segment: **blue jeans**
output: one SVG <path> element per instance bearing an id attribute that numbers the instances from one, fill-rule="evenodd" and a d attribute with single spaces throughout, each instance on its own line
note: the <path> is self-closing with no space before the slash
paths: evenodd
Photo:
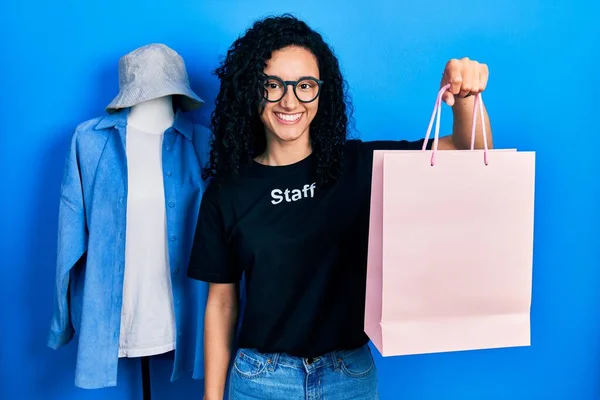
<path id="1" fill-rule="evenodd" d="M 369 346 L 365 346 L 355 349 L 331 352 L 313 359 L 294 357 L 281 353 L 267 354 L 244 348 L 238 350 L 232 364 L 229 380 L 229 400 L 236 400 L 340 400 L 378 400 L 377 372 Z"/>

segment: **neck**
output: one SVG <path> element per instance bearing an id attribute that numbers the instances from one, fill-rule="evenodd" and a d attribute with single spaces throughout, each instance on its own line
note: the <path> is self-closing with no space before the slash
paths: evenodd
<path id="1" fill-rule="evenodd" d="M 304 135 L 293 142 L 276 140 L 269 140 L 269 136 L 267 136 L 267 147 L 265 152 L 256 158 L 256 161 L 262 164 L 272 166 L 283 166 L 293 164 L 302 160 L 309 156 L 312 152 L 312 148 L 308 139 L 309 135 Z"/>
<path id="2" fill-rule="evenodd" d="M 174 117 L 173 105 L 171 96 L 166 96 L 144 102 L 131 107 L 129 111 L 127 122 L 128 126 L 150 133 L 162 134 L 167 129 L 173 125 Z"/>

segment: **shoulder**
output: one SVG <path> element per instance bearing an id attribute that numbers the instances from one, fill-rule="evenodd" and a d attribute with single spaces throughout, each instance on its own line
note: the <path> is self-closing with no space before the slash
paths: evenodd
<path id="1" fill-rule="evenodd" d="M 421 150 L 425 139 L 415 140 L 382 140 L 364 141 L 360 139 L 347 140 L 344 152 L 344 159 L 345 169 L 357 173 L 368 173 L 370 174 L 375 151 L 380 150 Z M 431 139 L 426 147 L 430 149 L 432 140 Z"/>
<path id="2" fill-rule="evenodd" d="M 394 140 L 378 140 L 364 141 L 360 139 L 354 139 L 352 140 L 348 140 L 346 148 L 351 153 L 352 151 L 357 152 L 371 152 L 377 150 L 421 150 L 425 139 L 411 140 L 406 139 Z M 427 147 L 429 147 L 433 139 L 430 139 Z"/>
<path id="3" fill-rule="evenodd" d="M 89 133 L 96 131 L 96 129 L 105 118 L 106 117 L 100 116 L 98 117 L 92 118 L 79 123 L 75 128 L 75 132 L 82 133 L 82 134 Z"/>
<path id="4" fill-rule="evenodd" d="M 264 189 L 265 185 L 270 185 L 271 181 L 260 176 L 256 176 L 249 165 L 241 164 L 238 173 L 220 177 L 211 177 L 206 182 L 206 188 L 203 197 L 202 202 L 221 208 L 229 209 L 238 207 L 242 203 L 246 203 L 247 199 Z"/>
<path id="5" fill-rule="evenodd" d="M 364 143 L 361 139 L 348 139 L 345 144 L 345 152 L 350 152 L 360 150 L 360 149 L 362 145 L 363 147 Z"/>
<path id="6" fill-rule="evenodd" d="M 346 141 L 344 151 L 344 157 L 347 158 L 352 158 L 356 156 L 361 154 L 364 151 L 365 147 L 365 143 L 363 140 L 359 139 L 350 139 Z"/>
<path id="7" fill-rule="evenodd" d="M 206 188 L 203 194 L 202 201 L 204 203 L 211 204 L 219 207 L 228 202 L 239 193 L 242 188 L 239 177 L 235 178 L 230 177 L 222 179 L 211 178 L 207 181 Z"/>
<path id="8" fill-rule="evenodd" d="M 217 204 L 222 196 L 223 184 L 214 178 L 210 178 L 207 182 L 206 188 L 202 196 L 202 203 L 210 203 Z"/>
<path id="9" fill-rule="evenodd" d="M 105 136 L 105 130 L 102 126 L 102 121 L 103 123 L 105 117 L 98 117 L 86 120 L 77 124 L 72 135 L 77 138 L 86 139 L 93 138 L 99 136 Z"/>
<path id="10" fill-rule="evenodd" d="M 209 162 L 210 156 L 210 140 L 212 133 L 210 129 L 202 124 L 194 123 L 192 131 L 192 142 L 201 167 L 204 167 Z"/>
<path id="11" fill-rule="evenodd" d="M 239 190 L 240 186 L 232 179 L 217 180 L 215 177 L 207 181 L 205 190 L 202 195 L 199 213 L 199 221 L 202 223 L 208 223 L 213 224 L 218 221 L 219 226 L 225 227 L 235 213 L 231 211 L 235 209 L 236 199 L 242 196 L 243 190 Z"/>
<path id="12" fill-rule="evenodd" d="M 210 129 L 202 124 L 194 123 L 193 126 L 193 135 L 192 140 L 200 146 L 206 146 L 207 148 L 212 133 Z"/>
<path id="13" fill-rule="evenodd" d="M 109 130 L 102 126 L 105 119 L 105 117 L 98 117 L 86 120 L 77 124 L 72 133 L 71 140 L 71 144 L 74 150 L 83 151 L 103 148 L 109 135 Z"/>

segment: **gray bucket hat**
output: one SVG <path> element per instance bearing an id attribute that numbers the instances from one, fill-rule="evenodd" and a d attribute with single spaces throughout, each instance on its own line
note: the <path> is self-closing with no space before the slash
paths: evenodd
<path id="1" fill-rule="evenodd" d="M 130 107 L 145 101 L 173 94 L 174 99 L 183 111 L 189 111 L 201 107 L 205 102 L 191 90 L 184 61 L 178 53 L 164 44 L 149 44 L 136 49 L 121 57 L 119 61 L 119 93 L 106 108 L 107 113 L 112 113 L 120 109 Z"/>

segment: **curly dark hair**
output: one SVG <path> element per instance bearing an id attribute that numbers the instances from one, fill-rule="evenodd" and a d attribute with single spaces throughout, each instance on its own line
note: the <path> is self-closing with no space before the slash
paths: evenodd
<path id="1" fill-rule="evenodd" d="M 316 182 L 321 185 L 334 180 L 339 176 L 342 157 L 351 118 L 352 105 L 347 92 L 347 84 L 342 76 L 338 60 L 331 48 L 327 45 L 320 34 L 312 29 L 304 22 L 289 14 L 285 14 L 258 21 L 231 45 L 221 65 L 213 72 L 222 82 L 211 117 L 212 136 L 209 163 L 202 170 L 203 179 L 215 178 L 219 180 L 238 173 L 240 165 L 250 162 L 265 150 L 266 140 L 264 126 L 260 118 L 263 102 L 261 94 L 263 80 L 261 76 L 273 52 L 289 46 L 297 46 L 309 50 L 316 57 L 323 86 L 321 91 L 318 111 L 310 126 L 310 139 L 313 153 L 316 159 Z"/>

